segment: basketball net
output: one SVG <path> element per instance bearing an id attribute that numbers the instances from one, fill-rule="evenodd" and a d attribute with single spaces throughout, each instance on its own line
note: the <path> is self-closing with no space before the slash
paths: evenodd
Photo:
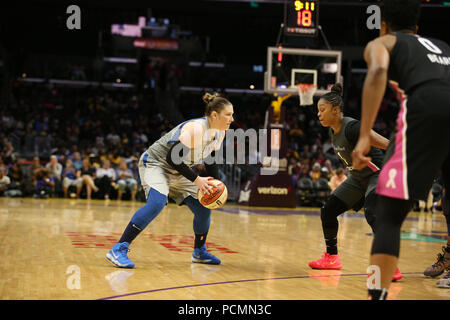
<path id="1" fill-rule="evenodd" d="M 315 93 L 317 89 L 317 85 L 311 84 L 296 84 L 298 91 L 299 96 L 300 106 L 304 106 L 313 105 L 314 103 L 313 98 Z"/>

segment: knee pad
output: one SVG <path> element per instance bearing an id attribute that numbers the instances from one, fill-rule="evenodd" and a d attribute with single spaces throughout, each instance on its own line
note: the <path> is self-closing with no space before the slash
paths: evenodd
<path id="1" fill-rule="evenodd" d="M 152 188 L 149 192 L 147 199 L 147 203 L 137 211 L 132 218 L 131 221 L 142 230 L 160 213 L 167 203 L 167 197 L 156 190 Z"/>
<path id="2" fill-rule="evenodd" d="M 321 217 L 322 223 L 323 225 L 330 224 L 337 224 L 337 217 L 341 214 L 348 210 L 348 206 L 341 200 L 337 197 L 333 195 L 331 195 L 328 199 L 324 206 L 321 209 Z"/>
<path id="3" fill-rule="evenodd" d="M 198 200 L 193 198 L 192 196 L 188 196 L 184 201 L 184 202 L 194 214 L 193 227 L 194 233 L 199 234 L 204 234 L 208 233 L 210 225 L 211 210 L 203 206 Z"/>

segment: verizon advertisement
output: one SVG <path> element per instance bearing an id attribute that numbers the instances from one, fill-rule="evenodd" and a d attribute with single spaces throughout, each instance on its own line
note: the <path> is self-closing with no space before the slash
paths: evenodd
<path id="1" fill-rule="evenodd" d="M 297 205 L 296 189 L 294 188 L 291 176 L 284 172 L 280 172 L 274 175 L 264 175 L 258 174 L 251 180 L 244 184 L 240 193 L 239 202 L 241 204 L 247 204 L 250 206 L 275 207 L 296 207 Z"/>

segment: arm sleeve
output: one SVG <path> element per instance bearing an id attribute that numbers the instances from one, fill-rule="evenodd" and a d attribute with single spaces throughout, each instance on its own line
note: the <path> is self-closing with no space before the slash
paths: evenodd
<path id="1" fill-rule="evenodd" d="M 176 157 L 180 159 L 189 152 L 189 148 L 186 146 L 184 146 L 180 141 L 176 141 L 172 146 L 167 154 L 166 159 L 166 160 L 170 166 L 171 166 L 176 170 L 182 175 L 192 182 L 194 182 L 196 179 L 198 175 L 189 167 L 183 162 L 179 164 L 175 164 L 174 161 L 175 157 Z M 182 147 L 178 155 L 175 153 L 177 153 L 174 149 L 174 147 L 179 144 L 183 145 L 182 146 Z"/>
<path id="2" fill-rule="evenodd" d="M 212 164 L 209 164 L 205 163 L 205 167 L 207 174 L 215 179 L 219 179 L 219 171 L 218 167 L 216 163 L 211 161 L 209 161 L 207 162 Z M 213 151 L 210 155 L 209 157 L 214 158 L 215 156 L 215 151 Z"/>

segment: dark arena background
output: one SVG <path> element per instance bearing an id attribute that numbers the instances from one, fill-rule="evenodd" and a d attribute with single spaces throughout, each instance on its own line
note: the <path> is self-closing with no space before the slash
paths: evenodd
<path id="1" fill-rule="evenodd" d="M 339 0 L 301 1 L 208 1 L 35 1 L 1 2 L 0 10 L 0 300 L 169 300 L 173 302 L 167 312 L 175 316 L 208 309 L 195 309 L 194 299 L 216 306 L 211 315 L 236 317 L 223 307 L 230 300 L 252 300 L 252 308 L 244 309 L 275 314 L 281 309 L 271 300 L 366 300 L 368 259 L 373 236 L 361 210 L 350 210 L 339 217 L 339 247 L 343 268 L 339 270 L 314 270 L 307 264 L 325 251 L 319 210 L 335 188 L 336 171 L 347 177 L 349 172 L 334 151 L 326 128 L 321 126 L 317 116 L 317 103 L 321 92 L 314 94 L 312 105 L 302 105 L 297 86 L 301 83 L 311 83 L 316 74 L 318 90 L 328 91 L 336 79 L 343 84 L 344 114 L 360 120 L 362 88 L 367 69 L 363 56 L 364 45 L 378 36 L 374 11 L 367 11 L 370 6 L 382 6 L 382 1 Z M 245 161 L 232 160 L 219 165 L 220 178 L 228 188 L 228 200 L 225 206 L 212 212 L 207 249 L 223 261 L 219 266 L 194 264 L 190 260 L 193 244 L 192 215 L 186 206 L 179 206 L 171 201 L 132 245 L 129 256 L 137 264 L 134 269 L 114 268 L 104 256 L 119 239 L 131 217 L 146 201 L 139 177 L 139 157 L 150 145 L 182 121 L 205 116 L 202 95 L 217 92 L 227 97 L 234 107 L 232 130 L 268 130 L 268 146 L 279 150 L 279 157 L 264 157 L 250 146 L 250 138 L 238 146 L 237 141 L 225 140 L 223 150 L 237 147 L 245 149 Z M 389 298 L 395 300 L 450 300 L 450 291 L 436 286 L 437 278 L 424 277 L 423 271 L 436 260 L 436 255 L 447 242 L 447 227 L 441 207 L 442 181 L 437 176 L 427 202 L 418 201 L 402 227 L 402 245 L 399 266 L 404 278 L 392 284 Z M 450 43 L 450 1 L 423 0 L 418 34 Z M 373 129 L 388 139 L 395 128 L 399 105 L 392 90 L 388 87 Z M 335 54 L 336 58 L 319 58 L 306 67 L 307 60 L 316 58 L 312 52 Z M 279 169 L 276 174 L 264 174 L 275 162 Z M 201 175 L 205 175 L 203 165 L 194 168 Z M 272 59 L 267 48 L 278 49 Z M 77 183 L 77 171 L 83 172 L 83 178 Z"/>

